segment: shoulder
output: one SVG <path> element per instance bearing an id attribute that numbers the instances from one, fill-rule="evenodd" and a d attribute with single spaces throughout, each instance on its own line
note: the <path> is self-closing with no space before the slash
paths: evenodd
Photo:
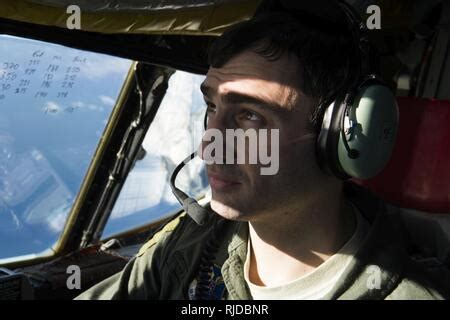
<path id="1" fill-rule="evenodd" d="M 408 262 L 408 268 L 405 272 L 402 278 L 394 289 L 384 298 L 387 300 L 441 300 L 450 298 L 447 291 L 441 285 L 435 277 L 430 274 L 424 269 L 414 266 L 414 262 Z"/>
<path id="2" fill-rule="evenodd" d="M 157 245 L 161 243 L 165 243 L 169 237 L 179 226 L 183 224 L 186 217 L 186 213 L 182 212 L 174 217 L 174 218 L 165 224 L 157 231 L 153 234 L 150 238 L 140 249 L 137 254 L 138 257 L 142 256 L 150 251 Z"/>
<path id="3" fill-rule="evenodd" d="M 173 253 L 182 249 L 183 250 L 202 245 L 204 240 L 211 234 L 215 222 L 217 218 L 213 212 L 211 212 L 211 217 L 205 225 L 199 226 L 184 212 L 182 212 L 162 226 L 158 231 L 153 234 L 145 244 L 143 244 L 137 254 L 137 257 L 147 256 L 156 251 L 160 251 L 164 256 L 168 257 Z"/>
<path id="4" fill-rule="evenodd" d="M 136 256 L 125 266 L 123 270 L 93 287 L 78 297 L 78 299 L 181 299 L 185 290 L 184 279 L 188 277 L 196 265 L 197 256 L 203 247 L 204 239 L 209 235 L 208 231 L 212 229 L 210 225 L 199 226 L 183 212 L 177 215 L 167 222 L 156 232 L 151 237 L 140 249 Z"/>
<path id="5" fill-rule="evenodd" d="M 384 298 L 390 300 L 433 300 L 437 299 L 440 300 L 450 298 L 448 282 L 450 278 L 450 271 L 447 266 L 442 265 L 437 269 L 437 265 L 431 266 L 429 260 L 421 260 L 411 254 L 404 246 L 401 251 L 398 251 L 396 257 L 400 262 L 400 266 L 396 283 L 389 294 Z"/>
<path id="6" fill-rule="evenodd" d="M 399 284 L 385 299 L 388 300 L 441 300 L 445 297 L 437 291 L 430 287 L 426 287 L 415 281 L 410 279 L 403 279 Z"/>
<path id="7" fill-rule="evenodd" d="M 345 191 L 348 198 L 361 212 L 371 224 L 371 229 L 362 246 L 358 257 L 363 263 L 369 263 L 378 266 L 385 276 L 383 284 L 383 289 L 377 297 L 382 299 L 395 300 L 417 299 L 421 300 L 450 298 L 448 291 L 442 278 L 450 279 L 450 273 L 448 266 L 436 272 L 431 272 L 424 263 L 420 263 L 411 257 L 408 233 L 398 213 L 392 210 L 378 197 L 366 189 L 354 184 L 347 184 Z"/>

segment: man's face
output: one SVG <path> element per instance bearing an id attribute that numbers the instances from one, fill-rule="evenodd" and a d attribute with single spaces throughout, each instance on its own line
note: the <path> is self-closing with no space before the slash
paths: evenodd
<path id="1" fill-rule="evenodd" d="M 262 129 L 279 129 L 279 141 L 275 141 L 279 146 L 279 171 L 274 175 L 262 175 L 260 170 L 263 165 L 246 163 L 242 164 L 207 164 L 207 172 L 212 191 L 211 209 L 226 218 L 236 220 L 254 220 L 267 214 L 283 213 L 293 209 L 308 190 L 308 186 L 318 170 L 315 160 L 315 141 L 312 129 L 308 119 L 314 103 L 313 99 L 306 96 L 298 87 L 298 61 L 294 56 L 286 55 L 275 61 L 270 61 L 251 51 L 246 51 L 233 58 L 221 68 L 210 68 L 201 89 L 208 108 L 208 129 L 219 129 L 225 138 L 225 129 L 254 129 L 258 132 Z M 268 139 L 268 155 L 272 147 L 269 134 Z M 202 145 L 203 151 L 210 142 L 203 141 Z"/>

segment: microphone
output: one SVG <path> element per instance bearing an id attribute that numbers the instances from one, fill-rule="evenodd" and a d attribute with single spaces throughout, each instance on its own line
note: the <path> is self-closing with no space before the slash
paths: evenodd
<path id="1" fill-rule="evenodd" d="M 196 157 L 198 151 L 196 151 L 191 154 L 178 165 L 173 172 L 170 179 L 170 185 L 173 193 L 186 212 L 197 224 L 201 226 L 205 224 L 208 219 L 210 214 L 208 210 L 202 207 L 195 199 L 190 197 L 176 186 L 175 183 L 176 178 L 181 169 L 190 161 Z"/>

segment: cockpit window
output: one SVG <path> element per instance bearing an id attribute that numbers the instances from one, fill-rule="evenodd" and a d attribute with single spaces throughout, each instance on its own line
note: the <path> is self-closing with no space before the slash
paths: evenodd
<path id="1" fill-rule="evenodd" d="M 206 77 L 178 71 L 170 78 L 168 89 L 156 115 L 143 141 L 141 160 L 137 160 L 126 181 L 116 202 L 103 234 L 104 238 L 151 222 L 167 216 L 180 209 L 180 205 L 172 193 L 169 183 L 170 176 L 176 166 L 198 147 L 203 133 L 203 120 L 206 108 L 200 89 L 200 85 Z M 208 184 L 203 163 L 198 157 L 186 165 L 177 177 L 177 186 L 194 197 L 198 198 L 208 193 Z"/>
<path id="2" fill-rule="evenodd" d="M 0 35 L 0 263 L 7 261 L 11 258 L 26 255 L 32 256 L 49 250 L 58 239 L 60 235 L 100 138 L 112 111 L 132 61 L 106 55 L 83 51 L 43 42 L 20 38 Z"/>

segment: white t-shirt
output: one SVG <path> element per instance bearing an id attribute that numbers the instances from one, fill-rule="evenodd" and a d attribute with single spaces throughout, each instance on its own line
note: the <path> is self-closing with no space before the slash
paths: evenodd
<path id="1" fill-rule="evenodd" d="M 292 300 L 296 299 L 305 300 L 316 300 L 323 299 L 332 289 L 351 262 L 352 258 L 356 253 L 369 228 L 369 224 L 357 209 L 352 206 L 355 213 L 357 222 L 354 234 L 338 252 L 329 258 L 315 269 L 309 273 L 287 284 L 273 287 L 259 286 L 252 283 L 249 279 L 249 273 L 251 250 L 250 237 L 247 248 L 247 255 L 244 267 L 244 277 L 254 300 Z"/>

